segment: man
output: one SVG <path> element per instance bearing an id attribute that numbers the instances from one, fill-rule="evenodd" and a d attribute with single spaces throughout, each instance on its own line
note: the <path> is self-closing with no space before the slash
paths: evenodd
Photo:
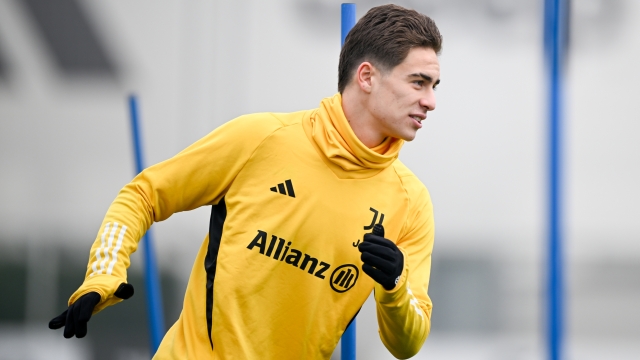
<path id="1" fill-rule="evenodd" d="M 432 207 L 426 187 L 397 159 L 403 141 L 413 140 L 428 112 L 435 109 L 434 87 L 439 83 L 439 64 L 437 56 L 441 48 L 441 36 L 434 22 L 424 15 L 392 4 L 371 9 L 349 33 L 339 58 L 339 93 L 322 101 L 318 109 L 286 114 L 265 113 L 242 116 L 229 122 L 170 159 L 146 169 L 122 189 L 108 211 L 91 250 L 85 281 L 69 300 L 70 309 L 50 322 L 50 328 L 65 327 L 64 337 L 84 337 L 89 316 L 132 295 L 132 287 L 126 283 L 126 268 L 140 238 L 154 221 L 163 221 L 176 212 L 212 205 L 210 230 L 200 249 L 190 277 L 180 318 L 168 331 L 153 359 L 329 359 L 343 332 L 374 288 L 380 337 L 391 353 L 400 359 L 416 355 L 429 333 L 432 304 L 427 294 L 434 234 Z"/>

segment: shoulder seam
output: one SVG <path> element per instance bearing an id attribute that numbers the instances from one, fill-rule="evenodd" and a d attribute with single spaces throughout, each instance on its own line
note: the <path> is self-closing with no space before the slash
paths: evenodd
<path id="1" fill-rule="evenodd" d="M 298 121 L 294 123 L 288 124 L 283 123 L 283 122 L 277 115 L 276 117 L 276 113 L 270 112 L 269 112 L 265 114 L 267 114 L 274 118 L 275 119 L 281 124 L 281 128 L 297 125 L 302 123 L 302 121 Z M 305 113 L 309 110 L 304 110 L 306 111 L 300 111 L 298 112 Z M 284 113 L 287 115 L 291 114 L 293 113 Z M 274 132 L 278 130 L 280 129 L 275 129 Z"/>
<path id="2" fill-rule="evenodd" d="M 407 233 L 407 227 L 409 226 L 410 216 L 412 212 L 410 211 L 415 205 L 415 200 L 409 195 L 408 190 L 403 179 L 409 177 L 413 176 L 423 185 L 420 189 L 420 193 L 427 191 L 425 185 L 418 179 L 416 175 L 409 171 L 409 173 L 405 175 L 399 174 L 394 162 L 393 167 L 394 165 L 394 171 L 398 177 L 399 180 L 408 200 L 409 204 L 408 208 L 409 212 L 406 217 L 403 225 L 401 229 L 401 233 Z"/>
<path id="3" fill-rule="evenodd" d="M 403 175 L 399 174 L 394 161 L 394 164 L 392 164 L 394 172 L 395 172 L 401 185 L 409 204 L 408 208 L 409 210 L 412 208 L 413 202 L 411 198 L 408 193 L 408 191 L 403 180 Z M 404 220 L 400 235 L 407 232 L 406 230 L 409 222 L 410 214 L 410 210 Z M 401 239 L 397 239 L 398 243 Z"/>
<path id="4" fill-rule="evenodd" d="M 245 161 L 244 163 L 238 172 L 236 176 L 241 173 L 244 169 L 246 165 L 263 143 L 277 132 L 282 129 L 291 126 L 293 126 L 301 123 L 299 122 L 291 124 L 285 124 L 273 113 L 266 113 L 275 119 L 279 122 L 280 126 L 268 133 L 253 150 L 250 155 Z"/>

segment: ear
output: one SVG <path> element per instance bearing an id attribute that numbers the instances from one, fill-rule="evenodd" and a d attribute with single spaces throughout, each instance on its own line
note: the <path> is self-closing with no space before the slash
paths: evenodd
<path id="1" fill-rule="evenodd" d="M 370 93 L 372 88 L 372 77 L 375 69 L 371 63 L 365 61 L 360 64 L 356 71 L 356 82 L 361 90 L 366 93 Z"/>

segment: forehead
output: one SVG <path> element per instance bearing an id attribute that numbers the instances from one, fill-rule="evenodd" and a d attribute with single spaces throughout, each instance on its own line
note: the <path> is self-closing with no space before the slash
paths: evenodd
<path id="1" fill-rule="evenodd" d="M 405 59 L 391 71 L 397 75 L 404 76 L 416 73 L 424 73 L 435 79 L 439 79 L 440 71 L 439 59 L 434 50 L 429 48 L 412 48 Z"/>

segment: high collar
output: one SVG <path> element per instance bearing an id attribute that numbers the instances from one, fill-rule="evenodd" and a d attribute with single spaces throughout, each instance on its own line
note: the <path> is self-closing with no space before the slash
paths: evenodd
<path id="1" fill-rule="evenodd" d="M 323 154 L 333 171 L 341 178 L 367 178 L 375 175 L 389 166 L 396 160 L 404 141 L 396 138 L 387 138 L 379 145 L 373 148 L 369 148 L 358 139 L 345 116 L 342 106 L 342 99 L 339 93 L 331 97 L 322 100 L 318 109 L 313 110 L 303 124 L 306 133 L 319 152 Z"/>

